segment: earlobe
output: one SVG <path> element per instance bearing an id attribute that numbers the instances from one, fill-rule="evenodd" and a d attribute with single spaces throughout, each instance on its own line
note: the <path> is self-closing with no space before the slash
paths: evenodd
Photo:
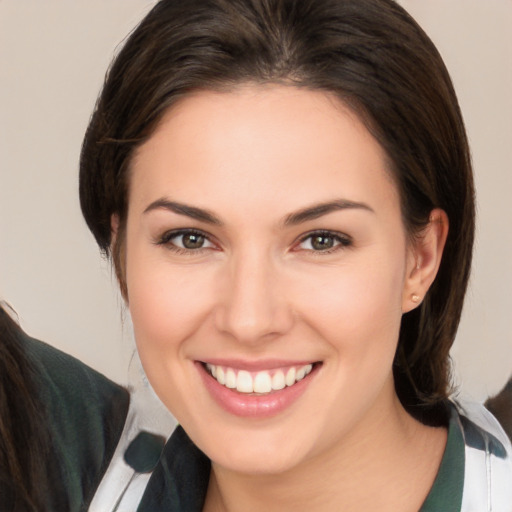
<path id="1" fill-rule="evenodd" d="M 405 313 L 417 307 L 422 301 L 436 277 L 441 261 L 448 233 L 449 225 L 448 218 L 445 212 L 440 209 L 434 209 L 431 213 L 429 222 L 410 249 L 402 300 L 402 312 Z"/>

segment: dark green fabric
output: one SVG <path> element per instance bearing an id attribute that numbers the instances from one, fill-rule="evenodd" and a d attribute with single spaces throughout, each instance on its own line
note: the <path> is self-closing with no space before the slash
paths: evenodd
<path id="1" fill-rule="evenodd" d="M 179 425 L 166 445 L 160 461 L 152 475 L 138 508 L 136 512 L 201 512 L 203 507 L 210 475 L 210 460 L 192 442 L 183 429 Z M 464 442 L 457 418 L 457 413 L 453 407 L 449 425 L 448 438 L 442 462 L 432 489 L 424 504 L 419 512 L 460 512 L 464 479 Z"/>
<path id="2" fill-rule="evenodd" d="M 464 482 L 465 458 L 465 446 L 463 436 L 457 420 L 457 413 L 453 410 L 450 420 L 447 443 L 440 468 L 432 488 L 420 511 L 421 512 L 460 512 L 462 503 L 462 497 Z"/>
<path id="3" fill-rule="evenodd" d="M 192 442 L 182 428 L 178 426 L 167 443 L 159 463 L 152 475 L 138 508 L 136 512 L 201 512 L 206 495 L 210 472 L 210 461 Z"/>
<path id="4" fill-rule="evenodd" d="M 39 400 L 47 416 L 52 446 L 52 452 L 47 462 L 51 485 L 48 491 L 48 504 L 46 510 L 62 512 L 86 511 L 111 459 L 122 431 L 128 410 L 129 402 L 128 392 L 74 358 L 42 342 L 27 337 L 22 340 L 26 352 L 34 367 L 37 387 L 40 391 Z"/>
<path id="5" fill-rule="evenodd" d="M 124 461 L 138 473 L 149 473 L 155 468 L 159 460 L 165 444 L 165 438 L 161 436 L 145 431 L 141 431 L 137 436 L 130 444 L 124 454 Z"/>

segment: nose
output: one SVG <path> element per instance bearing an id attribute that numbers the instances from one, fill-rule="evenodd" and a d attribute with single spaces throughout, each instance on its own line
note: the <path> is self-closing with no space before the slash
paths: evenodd
<path id="1" fill-rule="evenodd" d="M 215 320 L 217 329 L 235 338 L 240 343 L 255 344 L 286 333 L 291 329 L 293 322 L 293 311 L 287 299 L 287 293 L 283 286 L 283 279 L 276 264 L 272 262 L 270 257 L 259 254 L 247 253 L 231 262 L 226 270 L 226 276 L 222 288 L 222 292 L 215 315 Z"/>

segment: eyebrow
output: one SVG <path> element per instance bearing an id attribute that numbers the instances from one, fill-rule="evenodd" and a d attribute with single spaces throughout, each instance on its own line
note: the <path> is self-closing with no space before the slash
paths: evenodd
<path id="1" fill-rule="evenodd" d="M 368 204 L 342 199 L 336 200 L 324 203 L 319 203 L 290 214 L 285 217 L 283 224 L 287 226 L 297 225 L 309 221 L 313 220 L 338 210 L 355 209 L 360 209 L 374 213 L 374 211 Z M 144 214 L 154 210 L 161 209 L 167 210 L 177 214 L 186 216 L 199 221 L 218 226 L 222 226 L 223 222 L 211 212 L 208 210 L 161 198 L 153 202 L 144 210 Z"/>
<path id="2" fill-rule="evenodd" d="M 167 210 L 178 214 L 186 216 L 199 221 L 214 225 L 223 225 L 222 221 L 209 211 L 201 208 L 195 207 L 161 198 L 151 203 L 144 211 L 144 214 L 154 210 L 161 209 Z"/>
<path id="3" fill-rule="evenodd" d="M 368 204 L 343 199 L 340 199 L 328 202 L 316 204 L 298 211 L 287 216 L 284 221 L 284 225 L 288 226 L 300 224 L 323 216 L 338 210 L 355 209 L 359 209 L 374 213 L 374 211 Z"/>

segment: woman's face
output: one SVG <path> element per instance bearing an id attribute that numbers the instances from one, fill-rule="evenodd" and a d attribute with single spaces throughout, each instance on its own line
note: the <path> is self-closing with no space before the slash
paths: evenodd
<path id="1" fill-rule="evenodd" d="M 392 377 L 392 365 L 403 310 L 410 309 L 408 278 L 415 264 L 402 222 L 398 192 L 389 171 L 383 151 L 355 115 L 329 94 L 284 86 L 246 86 L 227 93 L 200 92 L 185 99 L 169 111 L 153 135 L 137 152 L 132 164 L 126 238 L 126 276 L 128 300 L 141 360 L 152 386 L 195 443 L 219 466 L 252 473 L 283 471 L 337 449 L 382 422 L 397 404 Z"/>

